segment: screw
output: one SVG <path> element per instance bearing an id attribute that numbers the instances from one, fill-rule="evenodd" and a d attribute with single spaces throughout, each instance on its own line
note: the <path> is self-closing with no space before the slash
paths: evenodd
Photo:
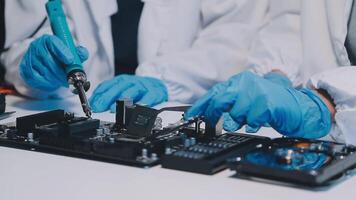
<path id="1" fill-rule="evenodd" d="M 191 139 L 190 137 L 190 145 L 192 145 L 192 146 L 196 144 L 196 138 L 192 137 Z"/>
<path id="2" fill-rule="evenodd" d="M 105 135 L 109 135 L 110 133 L 110 129 L 108 128 L 103 128 L 103 132 Z"/>
<path id="3" fill-rule="evenodd" d="M 172 154 L 172 149 L 168 147 L 165 149 L 165 154 L 168 155 Z"/>
<path id="4" fill-rule="evenodd" d="M 158 160 L 158 157 L 156 153 L 152 153 L 151 155 L 151 159 L 154 160 Z"/>
<path id="5" fill-rule="evenodd" d="M 96 129 L 96 135 L 98 136 L 102 136 L 104 132 L 102 128 L 98 128 L 100 129 Z"/>
<path id="6" fill-rule="evenodd" d="M 145 149 L 142 149 L 142 156 L 143 158 L 147 158 L 148 153 L 147 149 L 143 148 Z"/>
<path id="7" fill-rule="evenodd" d="M 185 139 L 184 141 L 184 145 L 185 147 L 189 147 L 191 144 L 190 145 L 190 140 L 189 139 Z"/>

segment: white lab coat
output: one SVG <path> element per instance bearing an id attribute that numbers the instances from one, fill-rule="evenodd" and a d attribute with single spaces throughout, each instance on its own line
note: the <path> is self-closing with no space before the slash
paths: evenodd
<path id="1" fill-rule="evenodd" d="M 332 139 L 350 144 L 356 145 L 356 67 L 350 65 L 347 52 L 344 46 L 347 33 L 347 25 L 353 0 L 270 0 L 270 9 L 269 17 L 271 21 L 265 24 L 260 33 L 259 38 L 255 43 L 248 64 L 254 72 L 261 74 L 266 73 L 273 69 L 280 69 L 286 73 L 293 81 L 296 87 L 302 84 L 312 88 L 325 89 L 332 97 L 336 106 L 337 112 L 335 118 L 335 122 L 331 132 L 328 137 Z"/>
<path id="2" fill-rule="evenodd" d="M 155 77 L 163 80 L 169 91 L 169 100 L 191 103 L 206 92 L 213 84 L 222 81 L 239 72 L 245 68 L 247 54 L 256 29 L 262 20 L 265 13 L 266 0 L 141 0 L 145 3 L 139 26 L 138 48 L 139 66 L 136 72 L 137 75 Z M 113 78 L 114 74 L 114 57 L 111 31 L 110 16 L 117 11 L 116 0 L 63 0 L 73 33 L 77 43 L 87 47 L 90 53 L 90 58 L 85 64 L 85 68 L 93 89 L 102 81 Z M 46 0 L 33 1 L 25 0 L 6 0 L 6 46 L 8 50 L 2 54 L 1 61 L 7 68 L 6 80 L 14 84 L 18 91 L 28 96 L 45 98 L 62 96 L 69 90 L 61 89 L 49 94 L 34 89 L 26 85 L 19 76 L 18 69 L 19 64 L 30 42 L 44 33 L 51 33 L 48 22 L 33 38 L 28 38 L 46 16 L 44 7 Z"/>

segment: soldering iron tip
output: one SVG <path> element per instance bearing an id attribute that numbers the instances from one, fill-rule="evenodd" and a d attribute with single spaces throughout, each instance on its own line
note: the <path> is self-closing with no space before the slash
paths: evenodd
<path id="1" fill-rule="evenodd" d="M 92 114 L 93 113 L 89 110 L 88 109 L 85 113 L 88 118 L 91 118 Z"/>

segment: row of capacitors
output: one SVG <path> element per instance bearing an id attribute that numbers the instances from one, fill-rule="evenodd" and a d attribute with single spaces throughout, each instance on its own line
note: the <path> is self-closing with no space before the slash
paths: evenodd
<path id="1" fill-rule="evenodd" d="M 174 156 L 192 159 L 201 159 L 208 156 L 215 154 L 217 154 L 222 151 L 233 147 L 244 142 L 245 142 L 251 138 L 241 136 L 233 135 L 226 134 L 221 136 L 215 140 L 205 143 L 198 143 L 194 145 L 192 145 L 188 147 L 185 145 L 186 148 L 184 150 L 180 150 L 173 153 Z"/>
<path id="2" fill-rule="evenodd" d="M 93 138 L 97 140 L 104 141 L 106 137 L 110 143 L 115 143 L 115 140 L 112 134 L 111 135 L 111 131 L 110 128 L 106 127 L 102 127 L 98 129 L 96 129 L 96 137 Z"/>

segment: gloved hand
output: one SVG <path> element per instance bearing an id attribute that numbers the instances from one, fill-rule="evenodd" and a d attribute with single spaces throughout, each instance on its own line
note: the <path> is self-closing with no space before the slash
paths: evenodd
<path id="1" fill-rule="evenodd" d="M 112 79 L 104 82 L 97 87 L 89 101 L 91 105 L 94 112 L 104 112 L 110 108 L 113 113 L 116 109 L 115 102 L 120 99 L 127 98 L 131 99 L 136 103 L 141 104 L 149 106 L 153 106 L 168 100 L 168 93 L 166 88 L 163 82 L 155 78 L 135 76 L 136 75 L 120 75 Z"/>
<path id="2" fill-rule="evenodd" d="M 269 72 L 263 76 L 263 78 L 287 88 L 292 87 L 293 87 L 293 85 L 289 78 L 281 73 L 282 72 Z M 228 113 L 224 113 L 223 118 L 223 129 L 229 132 L 234 132 L 238 130 L 239 126 L 231 117 Z M 247 125 L 245 131 L 248 133 L 256 133 L 262 127 L 257 127 L 253 128 Z M 264 124 L 265 127 L 270 127 L 270 125 L 268 124 Z"/>
<path id="3" fill-rule="evenodd" d="M 211 124 L 216 124 L 223 112 L 229 112 L 229 114 L 239 128 L 246 124 L 253 128 L 260 127 L 267 123 L 280 133 L 287 136 L 310 138 L 319 138 L 324 136 L 331 130 L 331 114 L 324 102 L 315 94 L 310 90 L 306 89 L 298 90 L 280 85 L 249 72 L 243 72 L 222 83 L 218 84 L 194 105 L 185 115 L 186 119 L 196 116 L 201 115 L 205 116 Z M 222 86 L 225 88 L 218 93 L 216 88 Z"/>
<path id="4" fill-rule="evenodd" d="M 60 39 L 55 36 L 48 35 L 44 35 L 31 43 L 29 48 L 23 58 L 20 64 L 20 75 L 26 84 L 34 88 L 39 89 L 45 91 L 52 91 L 57 89 L 61 87 L 68 87 L 67 76 L 63 68 L 66 65 L 68 65 L 74 62 L 74 57 L 69 49 Z M 82 62 L 88 59 L 89 54 L 87 50 L 83 47 L 78 47 L 77 52 Z"/>
<path id="5" fill-rule="evenodd" d="M 266 74 L 263 77 L 263 78 L 268 80 L 274 83 L 278 84 L 287 88 L 289 87 L 293 87 L 293 85 L 290 79 L 286 76 L 278 72 L 270 72 Z"/>

